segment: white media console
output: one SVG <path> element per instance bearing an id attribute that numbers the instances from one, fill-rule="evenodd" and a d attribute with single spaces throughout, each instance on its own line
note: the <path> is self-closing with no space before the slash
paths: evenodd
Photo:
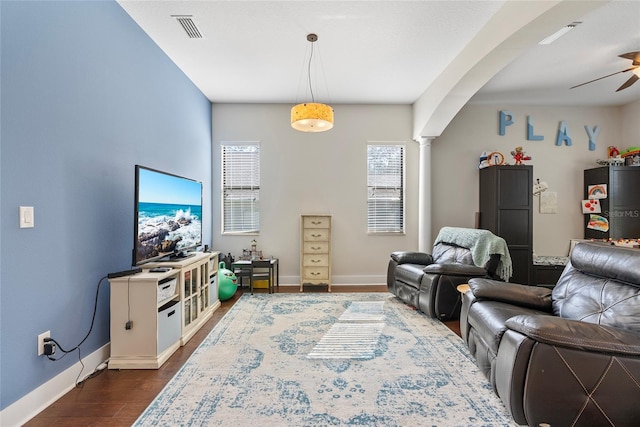
<path id="1" fill-rule="evenodd" d="M 141 273 L 110 279 L 111 292 L 110 297 L 111 321 L 110 325 L 111 341 L 111 355 L 108 365 L 109 369 L 158 369 L 180 346 L 184 346 L 220 305 L 217 286 L 218 252 L 198 252 L 189 257 L 165 262 L 145 264 Z M 150 272 L 155 267 L 167 267 L 170 271 L 158 272 Z"/>

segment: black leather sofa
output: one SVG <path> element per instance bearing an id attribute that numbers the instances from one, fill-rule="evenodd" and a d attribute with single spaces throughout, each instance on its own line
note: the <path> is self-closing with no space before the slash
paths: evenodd
<path id="1" fill-rule="evenodd" d="M 398 251 L 391 254 L 387 274 L 387 284 L 389 291 L 405 303 L 417 308 L 430 317 L 445 320 L 458 319 L 461 307 L 461 297 L 457 289 L 458 285 L 467 283 L 471 277 L 486 277 L 499 279 L 497 269 L 501 262 L 501 254 L 495 253 L 487 254 L 485 263 L 475 264 L 471 247 L 478 241 L 483 239 L 493 243 L 498 242 L 499 251 L 509 253 L 504 240 L 485 230 L 444 227 L 437 237 L 431 254 L 412 251 Z M 489 252 L 496 250 L 494 246 L 487 244 L 485 249 Z M 459 235 L 465 236 L 465 240 L 454 238 Z"/>
<path id="2" fill-rule="evenodd" d="M 554 426 L 640 426 L 640 250 L 613 246 L 600 243 L 580 243 L 572 250 L 569 262 L 553 289 L 507 283 L 478 278 L 469 280 L 470 290 L 464 294 L 460 321 L 462 337 L 476 361 L 518 424 L 536 426 L 547 424 Z"/>

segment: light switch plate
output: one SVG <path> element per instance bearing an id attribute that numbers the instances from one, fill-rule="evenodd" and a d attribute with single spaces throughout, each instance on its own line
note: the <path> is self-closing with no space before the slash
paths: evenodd
<path id="1" fill-rule="evenodd" d="M 19 210 L 20 224 L 20 228 L 34 228 L 34 208 L 31 206 L 20 206 Z"/>

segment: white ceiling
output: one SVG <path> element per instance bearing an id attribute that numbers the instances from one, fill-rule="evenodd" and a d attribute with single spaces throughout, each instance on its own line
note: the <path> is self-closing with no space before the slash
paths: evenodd
<path id="1" fill-rule="evenodd" d="M 621 54 L 634 51 L 640 51 L 640 0 L 631 1 L 612 1 L 582 17 L 580 25 L 550 45 L 535 45 L 493 77 L 473 98 L 471 102 L 482 103 L 511 103 L 547 105 L 575 105 L 592 106 L 623 105 L 640 99 L 640 81 L 629 88 L 616 93 L 617 89 L 631 76 L 630 72 L 620 74 L 574 89 L 568 88 L 631 67 L 631 61 L 617 57 Z"/>
<path id="2" fill-rule="evenodd" d="M 504 0 L 414 1 L 378 1 L 370 0 L 348 1 L 246 1 L 199 1 L 117 0 L 120 4 L 211 101 L 217 103 L 296 103 L 310 100 L 307 79 L 307 68 L 311 44 L 306 39 L 307 33 L 316 33 L 320 39 L 315 43 L 312 78 L 316 101 L 338 104 L 412 104 L 429 88 L 504 4 Z M 495 76 L 470 101 L 474 103 L 592 105 L 622 105 L 640 99 L 640 83 L 620 92 L 614 92 L 631 74 L 624 73 L 572 90 L 571 86 L 628 68 L 631 62 L 616 56 L 626 52 L 640 50 L 640 0 L 614 0 L 579 18 L 583 23 L 551 45 L 533 45 Z M 190 39 L 173 15 L 189 15 L 203 35 L 202 39 Z M 500 27 L 493 32 L 499 36 Z"/>

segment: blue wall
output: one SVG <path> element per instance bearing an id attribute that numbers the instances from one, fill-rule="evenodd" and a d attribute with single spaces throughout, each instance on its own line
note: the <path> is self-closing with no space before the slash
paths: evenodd
<path id="1" fill-rule="evenodd" d="M 77 351 L 56 362 L 36 356 L 37 335 L 48 330 L 61 345 L 71 349 L 86 335 L 90 325 L 98 281 L 108 273 L 130 268 L 133 242 L 134 164 L 139 164 L 204 181 L 204 243 L 211 245 L 211 187 L 211 103 L 114 1 L 4 1 L 0 2 L 1 36 L 1 77 L 0 204 L 1 208 L 0 281 L 0 405 L 2 410 L 78 361 Z M 83 358 L 109 342 L 109 289 L 107 281 L 101 287 L 94 330 L 81 348 Z M 19 229 L 19 206 L 35 207 L 35 229 Z"/>

